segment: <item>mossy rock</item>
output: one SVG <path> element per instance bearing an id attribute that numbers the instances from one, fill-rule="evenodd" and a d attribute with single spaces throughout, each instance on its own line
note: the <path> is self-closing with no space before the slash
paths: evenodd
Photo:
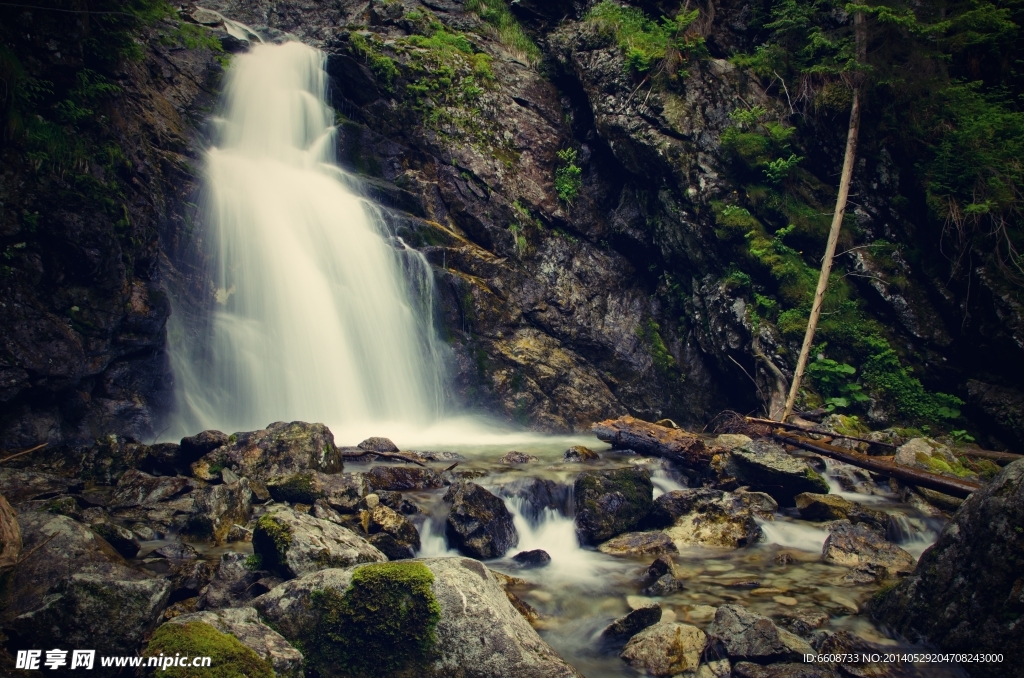
<path id="1" fill-rule="evenodd" d="M 287 552 L 291 545 L 292 538 L 290 528 L 283 522 L 275 518 L 274 514 L 265 514 L 259 518 L 255 527 L 252 541 L 255 555 L 259 556 L 262 567 L 275 571 L 279 571 L 287 567 Z"/>
<path id="2" fill-rule="evenodd" d="M 581 541 L 588 544 L 596 544 L 633 529 L 654 510 L 653 486 L 647 469 L 630 467 L 620 469 L 582 472 L 575 480 L 573 492 L 577 508 L 576 528 Z"/>
<path id="3" fill-rule="evenodd" d="M 325 494 L 315 474 L 311 472 L 301 472 L 267 483 L 267 488 L 271 496 L 275 501 L 282 502 L 312 504 L 318 499 L 323 498 Z"/>
<path id="4" fill-rule="evenodd" d="M 320 613 L 318 623 L 304 646 L 307 661 L 324 675 L 358 678 L 374 676 L 414 676 L 422 674 L 435 657 L 435 630 L 442 611 L 432 591 L 434 575 L 424 564 L 416 562 L 391 562 L 363 566 L 354 571 L 350 585 L 343 594 L 332 588 L 312 592 L 311 605 Z"/>
<path id="5" fill-rule="evenodd" d="M 274 678 L 275 673 L 270 663 L 261 658 L 251 649 L 245 646 L 236 637 L 220 632 L 211 625 L 201 622 L 193 622 L 185 624 L 165 624 L 155 631 L 142 656 L 147 657 L 170 656 L 211 657 L 210 667 L 169 667 L 165 669 L 148 668 L 146 675 L 173 678 Z"/>

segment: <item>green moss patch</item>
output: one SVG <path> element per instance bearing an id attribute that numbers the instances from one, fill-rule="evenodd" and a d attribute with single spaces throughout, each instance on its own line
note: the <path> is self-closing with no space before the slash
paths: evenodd
<path id="1" fill-rule="evenodd" d="M 375 676 L 418 676 L 432 660 L 435 652 L 435 629 L 440 617 L 440 607 L 432 592 L 433 574 L 424 564 L 416 562 L 390 562 L 364 566 L 355 571 L 351 582 L 344 594 L 330 588 L 312 593 L 312 606 L 320 615 L 317 625 L 304 645 L 307 660 L 323 674 L 356 678 Z"/>
<path id="2" fill-rule="evenodd" d="M 166 624 L 157 629 L 148 644 L 143 656 L 148 657 L 166 656 L 211 657 L 210 667 L 185 667 L 149 668 L 147 675 L 174 678 L 274 678 L 275 673 L 271 665 L 233 636 L 220 632 L 208 624 L 199 621 L 185 624 Z"/>
<path id="3" fill-rule="evenodd" d="M 263 567 L 273 570 L 282 571 L 286 575 L 286 554 L 291 545 L 292 537 L 290 528 L 272 515 L 268 514 L 260 517 L 253 532 L 253 546 L 255 554 L 259 556 Z"/>

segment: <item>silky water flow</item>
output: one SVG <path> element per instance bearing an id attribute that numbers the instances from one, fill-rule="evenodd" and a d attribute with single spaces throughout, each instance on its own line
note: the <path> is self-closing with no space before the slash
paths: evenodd
<path id="1" fill-rule="evenodd" d="M 438 418 L 444 406 L 443 350 L 432 324 L 433 284 L 428 264 L 421 254 L 403 244 L 389 229 L 380 209 L 360 196 L 357 183 L 335 163 L 336 134 L 333 111 L 326 103 L 325 55 L 296 41 L 278 45 L 260 45 L 234 59 L 228 75 L 220 117 L 214 120 L 217 144 L 208 151 L 203 206 L 212 310 L 198 328 L 172 328 L 172 357 L 178 389 L 178 428 L 183 432 L 214 428 L 230 432 L 261 428 L 276 420 L 326 422 L 340 439 L 347 428 L 394 422 L 421 427 Z"/>

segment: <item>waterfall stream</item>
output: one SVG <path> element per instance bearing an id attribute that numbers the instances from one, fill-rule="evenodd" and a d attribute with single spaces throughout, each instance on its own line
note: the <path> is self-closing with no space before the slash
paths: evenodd
<path id="1" fill-rule="evenodd" d="M 178 392 L 177 430 L 190 432 L 214 427 L 226 431 L 252 430 L 281 419 L 326 422 L 340 439 L 350 430 L 398 421 L 420 427 L 438 418 L 444 407 L 443 349 L 432 326 L 433 281 L 426 259 L 390 234 L 380 209 L 359 196 L 356 183 L 335 164 L 336 131 L 333 111 L 325 102 L 327 87 L 323 53 L 295 41 L 279 45 L 260 45 L 235 58 L 227 78 L 220 119 L 215 120 L 219 141 L 208 153 L 203 211 L 214 299 L 206 327 L 177 334 L 187 338 L 171 345 Z"/>

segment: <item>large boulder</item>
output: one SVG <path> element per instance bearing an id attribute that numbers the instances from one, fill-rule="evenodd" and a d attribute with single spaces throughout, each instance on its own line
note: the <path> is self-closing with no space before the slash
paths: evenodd
<path id="1" fill-rule="evenodd" d="M 156 578 L 123 580 L 95 574 L 73 574 L 46 596 L 41 607 L 14 618 L 11 625 L 18 637 L 20 646 L 37 644 L 49 647 L 58 642 L 63 646 L 96 649 L 99 654 L 133 654 L 143 639 L 157 624 L 161 613 L 167 604 L 172 586 L 169 580 Z"/>
<path id="2" fill-rule="evenodd" d="M 724 466 L 720 471 L 723 475 L 733 477 L 739 485 L 770 494 L 781 506 L 789 507 L 795 506 L 795 496 L 804 492 L 828 494 L 829 486 L 823 477 L 811 468 L 807 462 L 786 453 L 784 449 L 773 443 L 761 440 L 748 443 L 733 450 L 724 456 Z"/>
<path id="3" fill-rule="evenodd" d="M 911 575 L 873 601 L 872 614 L 899 634 L 914 641 L 928 642 L 946 652 L 1000 653 L 1007 657 L 1024 657 L 1024 635 L 1021 631 L 1024 618 L 1024 576 L 1021 569 L 1024 554 L 1024 460 L 1009 464 L 988 486 L 972 494 L 944 528 L 935 544 L 925 552 Z M 1012 661 L 999 664 L 966 664 L 965 669 L 973 675 L 1007 677 L 1019 674 L 1019 666 Z"/>
<path id="4" fill-rule="evenodd" d="M 57 590 L 65 584 L 72 574 L 95 575 L 106 580 L 141 580 L 147 578 L 145 574 L 131 567 L 109 543 L 86 526 L 65 516 L 43 511 L 21 511 L 17 517 L 23 541 L 23 554 L 19 565 L 7 575 L 5 607 L 0 608 L 0 621 L 6 623 L 15 617 L 41 607 L 45 596 L 52 590 Z"/>
<path id="5" fill-rule="evenodd" d="M 250 607 L 210 611 L 204 611 L 181 615 L 170 620 L 165 625 L 183 625 L 195 623 L 207 624 L 220 632 L 234 637 L 258 656 L 270 664 L 278 678 L 301 678 L 303 658 L 301 653 L 282 636 L 265 624 L 261 622 L 255 609 Z"/>
<path id="6" fill-rule="evenodd" d="M 592 429 L 599 439 L 610 444 L 616 449 L 630 449 L 642 454 L 663 457 L 686 467 L 703 471 L 709 465 L 712 455 L 700 437 L 681 429 L 664 427 L 637 419 L 627 415 L 614 420 L 602 421 L 593 425 Z"/>
<path id="7" fill-rule="evenodd" d="M 628 641 L 620 656 L 636 669 L 642 670 L 652 676 L 673 676 L 696 671 L 707 641 L 707 636 L 703 631 L 691 625 L 673 622 L 660 622 L 646 628 L 635 635 Z"/>
<path id="8" fill-rule="evenodd" d="M 207 430 L 192 436 L 182 438 L 179 445 L 181 458 L 190 465 L 212 451 L 229 443 L 229 436 L 220 431 L 214 430 Z"/>
<path id="9" fill-rule="evenodd" d="M 414 675 L 424 678 L 578 678 L 580 674 L 555 654 L 510 602 L 494 574 L 477 561 L 463 558 L 433 558 L 350 568 L 325 570 L 290 581 L 253 601 L 262 619 L 290 640 L 301 640 L 307 666 L 325 678 L 359 675 Z"/>
<path id="10" fill-rule="evenodd" d="M 328 474 L 317 471 L 305 471 L 277 478 L 267 484 L 267 488 L 274 501 L 312 505 L 319 499 L 323 499 L 329 506 L 343 513 L 354 513 L 366 492 L 366 485 L 361 474 L 344 473 Z"/>
<path id="11" fill-rule="evenodd" d="M 915 561 L 913 556 L 898 546 L 886 540 L 883 534 L 862 523 L 854 524 L 843 522 L 833 527 L 823 546 L 822 555 L 825 562 L 841 565 L 872 573 L 879 577 L 888 578 L 910 573 L 914 569 Z"/>
<path id="12" fill-rule="evenodd" d="M 228 467 L 236 476 L 265 481 L 307 470 L 335 473 L 343 471 L 343 458 L 335 445 L 333 435 L 325 425 L 300 422 L 276 422 L 258 431 L 238 433 L 229 436 L 226 443 L 208 453 L 192 464 L 193 476 L 213 483 L 221 478 L 221 470 Z"/>
<path id="13" fill-rule="evenodd" d="M 617 535 L 635 529 L 653 509 L 653 486 L 647 469 L 636 467 L 628 467 L 619 469 L 586 471 L 578 475 L 572 488 L 576 507 L 576 531 L 581 542 L 585 544 L 597 544 Z"/>
<path id="14" fill-rule="evenodd" d="M 776 626 L 770 619 L 754 613 L 739 605 L 723 605 L 717 609 L 714 620 L 706 629 L 707 633 L 718 646 L 733 660 L 744 660 L 762 663 L 782 661 L 802 661 L 804 655 L 812 652 L 811 646 L 807 642 L 795 635 Z"/>
<path id="15" fill-rule="evenodd" d="M 758 493 L 730 493 L 707 488 L 672 491 L 658 498 L 658 508 L 660 512 L 675 517 L 674 522 L 664 532 L 678 548 L 695 545 L 735 548 L 751 545 L 763 540 L 763 532 L 756 519 L 772 520 L 776 505 L 769 495 Z"/>
<path id="16" fill-rule="evenodd" d="M 387 560 L 386 556 L 352 531 L 334 523 L 307 515 L 288 508 L 280 508 L 262 515 L 257 522 L 253 534 L 253 548 L 263 568 L 274 571 L 287 578 L 296 577 L 327 568 L 345 567 L 361 563 L 382 562 Z"/>
<path id="17" fill-rule="evenodd" d="M 463 481 L 451 486 L 443 499 L 452 505 L 447 519 L 445 533 L 449 543 L 463 553 L 472 557 L 482 559 L 501 557 L 510 549 L 518 544 L 519 536 L 514 525 L 513 518 L 502 500 L 484 488 L 471 482 Z"/>

